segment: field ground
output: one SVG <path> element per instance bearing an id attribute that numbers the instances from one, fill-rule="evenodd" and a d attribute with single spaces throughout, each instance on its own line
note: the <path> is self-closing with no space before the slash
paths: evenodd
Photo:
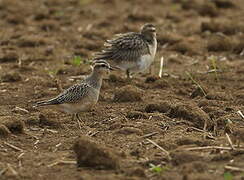
<path id="1" fill-rule="evenodd" d="M 58 0 L 42 0 L 38 1 L 26 0 L 1 0 L 0 5 L 0 153 L 0 179 L 103 179 L 156 179 L 175 180 L 179 179 L 190 180 L 226 179 L 227 180 L 244 178 L 244 120 L 238 112 L 244 112 L 244 0 L 214 0 L 210 1 L 198 0 L 132 0 Z M 83 126 L 79 128 L 76 121 L 72 121 L 70 116 L 49 108 L 32 108 L 33 103 L 57 95 L 59 87 L 66 88 L 75 83 L 80 81 L 79 77 L 89 74 L 90 70 L 87 60 L 92 58 L 92 53 L 101 50 L 104 41 L 117 33 L 136 31 L 146 22 L 154 23 L 157 28 L 158 49 L 155 62 L 152 67 L 152 75 L 138 74 L 131 80 L 126 80 L 124 73 L 115 72 L 105 79 L 102 88 L 99 102 L 93 110 L 82 114 Z M 74 148 L 77 153 L 86 156 L 78 169 L 75 163 L 76 159 Z M 159 62 L 162 55 L 164 59 L 163 78 L 158 78 Z M 81 57 L 82 65 L 76 65 L 73 58 Z M 231 150 L 227 135 L 229 135 L 235 150 Z M 207 123 L 206 132 L 202 130 Z M 208 145 L 210 149 L 201 149 Z M 241 147 L 236 147 L 239 140 Z M 79 143 L 76 137 L 80 137 Z"/>

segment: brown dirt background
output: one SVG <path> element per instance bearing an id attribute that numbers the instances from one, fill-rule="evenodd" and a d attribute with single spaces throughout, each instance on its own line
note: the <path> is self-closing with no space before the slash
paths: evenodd
<path id="1" fill-rule="evenodd" d="M 213 146 L 212 145 L 229 147 L 225 132 L 229 133 L 233 141 L 242 139 L 241 146 L 243 148 L 244 120 L 236 111 L 244 111 L 244 6 L 244 0 L 215 0 L 211 1 L 197 0 L 132 0 L 79 0 L 41 0 L 37 1 L 27 0 L 0 0 L 0 7 L 0 160 L 0 179 L 128 179 L 217 179 L 224 179 L 224 173 L 230 172 L 235 179 L 244 178 L 243 172 L 225 170 L 226 165 L 244 168 L 244 151 L 207 150 L 201 151 L 185 151 L 190 147 Z M 92 53 L 101 50 L 104 41 L 117 33 L 139 30 L 140 26 L 147 22 L 155 24 L 157 28 L 158 49 L 152 75 L 138 74 L 130 81 L 125 80 L 125 74 L 115 73 L 104 80 L 100 100 L 92 112 L 86 112 L 81 115 L 85 125 L 79 130 L 76 121 L 72 121 L 70 116 L 48 108 L 31 108 L 34 102 L 58 95 L 57 80 L 65 89 L 80 79 L 71 81 L 72 77 L 89 74 L 90 69 L 85 60 L 92 58 Z M 78 136 L 91 136 L 92 140 L 109 152 L 115 151 L 115 155 L 120 163 L 120 167 L 100 170 L 95 167 L 78 167 L 74 164 L 60 164 L 49 167 L 49 165 L 60 160 L 76 160 L 73 146 Z M 208 122 L 208 131 L 213 134 L 214 138 L 203 139 L 203 133 L 191 129 L 191 127 L 203 129 L 204 120 Z M 144 136 L 150 133 L 156 134 L 149 138 L 168 151 L 172 159 L 168 159 L 164 153 L 146 140 Z M 157 78 L 160 57 L 164 55 L 164 75 L 161 79 Z M 164 172 L 156 173 L 150 170 L 149 163 L 162 166 Z M 80 66 L 72 65 L 73 56 L 81 56 L 84 61 Z M 188 76 L 187 71 L 205 91 L 205 96 Z M 6 142 L 16 146 L 24 150 L 24 154 L 7 146 Z M 131 99 L 121 96 L 124 92 L 131 93 Z M 231 128 L 226 122 L 228 118 L 232 123 Z M 13 168 L 18 174 L 13 173 L 9 167 Z M 216 73 L 210 71 L 217 68 Z M 213 127 L 217 128 L 214 135 Z M 25 108 L 26 112 L 18 108 Z"/>

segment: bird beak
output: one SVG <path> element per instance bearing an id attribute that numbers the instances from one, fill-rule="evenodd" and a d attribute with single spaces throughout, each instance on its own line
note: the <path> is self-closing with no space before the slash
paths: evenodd
<path id="1" fill-rule="evenodd" d="M 111 67 L 110 65 L 109 70 L 113 71 L 118 70 L 120 69 L 117 67 Z"/>
<path id="2" fill-rule="evenodd" d="M 156 32 L 156 30 L 153 26 L 153 28 L 151 28 L 151 32 Z"/>

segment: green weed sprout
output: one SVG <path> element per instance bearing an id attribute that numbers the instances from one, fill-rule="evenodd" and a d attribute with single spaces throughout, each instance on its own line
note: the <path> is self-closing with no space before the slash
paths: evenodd
<path id="1" fill-rule="evenodd" d="M 204 96 L 208 95 L 206 93 L 199 83 L 195 80 L 194 79 L 190 73 L 188 72 L 186 72 L 186 75 L 190 78 L 192 82 L 198 86 L 204 95 Z"/>
<path id="2" fill-rule="evenodd" d="M 217 57 L 215 56 L 210 56 L 209 59 L 211 63 L 212 69 L 211 68 L 210 72 L 214 72 L 216 80 L 218 81 L 218 75 L 217 70 L 218 72 L 217 63 Z"/>
<path id="3" fill-rule="evenodd" d="M 229 172 L 225 172 L 224 175 L 224 180 L 233 180 L 233 175 Z"/>
<path id="4" fill-rule="evenodd" d="M 80 56 L 74 56 L 73 61 L 72 59 L 72 64 L 76 66 L 77 66 L 81 65 L 82 59 Z"/>
<path id="5" fill-rule="evenodd" d="M 164 166 L 166 167 L 160 167 L 160 165 L 155 165 L 150 163 L 149 166 L 150 166 L 150 170 L 155 173 L 161 173 L 169 169 L 167 168 L 169 167 Z"/>

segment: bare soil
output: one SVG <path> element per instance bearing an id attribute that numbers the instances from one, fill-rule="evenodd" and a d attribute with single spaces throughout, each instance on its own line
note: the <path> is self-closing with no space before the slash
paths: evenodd
<path id="1" fill-rule="evenodd" d="M 211 1 L 197 0 L 123 0 L 44 0 L 40 1 L 24 0 L 0 0 L 0 148 L 0 179 L 56 179 L 156 179 L 173 180 L 182 179 L 186 180 L 221 179 L 228 175 L 238 179 L 244 178 L 243 170 L 244 164 L 244 119 L 236 112 L 244 110 L 244 0 L 215 0 Z M 34 102 L 53 97 L 59 93 L 62 88 L 66 88 L 77 82 L 91 71 L 87 61 L 92 58 L 93 53 L 102 49 L 104 41 L 117 33 L 132 31 L 139 31 L 141 25 L 148 22 L 156 25 L 158 37 L 158 49 L 151 76 L 145 73 L 135 75 L 131 80 L 126 80 L 124 73 L 114 72 L 104 80 L 99 101 L 92 111 L 81 114 L 84 123 L 81 130 L 76 121 L 72 121 L 70 115 L 62 113 L 51 108 L 32 108 Z M 227 147 L 227 150 L 212 149 L 188 151 L 189 147 L 219 146 Z M 160 59 L 164 56 L 164 72 L 162 78 L 158 78 Z M 83 60 L 80 66 L 75 65 L 72 59 L 79 55 Z M 225 133 L 230 136 L 236 150 L 228 150 L 230 146 Z M 151 168 L 152 164 L 162 168 L 157 172 L 157 168 Z M 241 169 L 229 170 L 228 166 Z M 202 132 L 205 123 L 207 133 Z M 236 146 L 240 141 L 240 148 Z M 164 152 L 160 147 L 168 152 Z"/>

